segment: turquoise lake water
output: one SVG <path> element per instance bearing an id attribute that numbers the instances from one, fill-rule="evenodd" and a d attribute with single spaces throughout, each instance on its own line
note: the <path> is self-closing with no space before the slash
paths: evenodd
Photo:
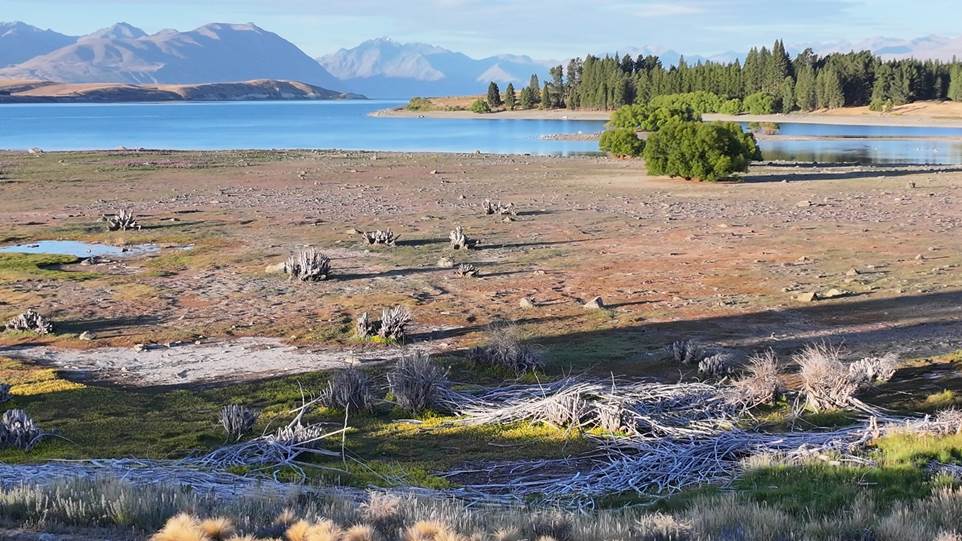
<path id="1" fill-rule="evenodd" d="M 597 141 L 544 139 L 555 134 L 597 133 L 603 129 L 604 122 L 564 120 L 471 120 L 371 117 L 370 112 L 402 105 L 403 101 L 360 101 L 139 103 L 135 104 L 7 104 L 0 106 L 0 149 L 84 150 L 126 148 L 179 149 L 238 149 L 305 148 L 390 151 L 481 152 L 517 154 L 563 155 L 598 152 Z M 882 137 L 878 139 L 825 140 L 761 140 L 764 159 L 833 162 L 946 164 L 962 164 L 962 129 L 780 124 L 780 136 Z M 941 140 L 919 140 L 933 136 Z"/>

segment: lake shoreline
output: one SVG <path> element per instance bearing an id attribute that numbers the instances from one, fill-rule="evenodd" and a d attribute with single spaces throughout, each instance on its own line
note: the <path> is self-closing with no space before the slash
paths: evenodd
<path id="1" fill-rule="evenodd" d="M 743 115 L 704 114 L 703 121 L 722 121 L 746 123 L 806 124 L 895 127 L 944 128 L 962 128 L 962 118 L 948 118 L 914 115 L 857 114 L 832 113 L 792 113 L 788 114 L 754 115 L 747 114 Z M 395 108 L 373 111 L 370 116 L 385 118 L 461 119 L 484 120 L 560 120 L 583 121 L 606 121 L 610 119 L 611 111 L 571 111 L 564 109 L 546 111 L 542 110 L 504 111 L 481 114 L 465 111 L 412 111 Z"/>

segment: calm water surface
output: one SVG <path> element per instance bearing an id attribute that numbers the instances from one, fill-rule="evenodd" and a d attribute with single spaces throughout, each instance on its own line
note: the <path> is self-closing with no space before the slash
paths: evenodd
<path id="1" fill-rule="evenodd" d="M 469 120 L 370 117 L 372 111 L 403 105 L 401 101 L 214 102 L 123 104 L 29 104 L 0 106 L 0 149 L 42 148 L 48 150 L 71 150 L 127 148 L 198 149 L 275 148 L 333 148 L 351 150 L 468 152 L 558 155 L 598 152 L 597 141 L 545 140 L 544 135 L 594 133 L 603 130 L 604 122 L 564 120 Z M 936 128 L 780 124 L 778 133 L 781 137 L 760 142 L 765 159 L 830 162 L 948 164 L 962 164 L 962 129 Z M 831 140 L 804 139 L 813 136 L 830 136 Z M 873 137 L 877 139 L 844 139 L 848 137 Z M 935 137 L 940 139 L 923 140 L 919 137 Z"/>

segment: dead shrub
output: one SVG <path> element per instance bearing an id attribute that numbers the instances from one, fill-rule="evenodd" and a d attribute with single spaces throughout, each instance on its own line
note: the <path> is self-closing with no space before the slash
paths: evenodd
<path id="1" fill-rule="evenodd" d="M 259 411 L 253 409 L 246 406 L 235 404 L 230 404 L 223 407 L 220 412 L 219 419 L 222 426 L 227 434 L 228 439 L 234 441 L 238 441 L 253 430 L 259 416 Z"/>
<path id="2" fill-rule="evenodd" d="M 734 389 L 733 398 L 739 403 L 751 407 L 759 405 L 772 403 L 784 390 L 778 370 L 778 361 L 774 351 L 768 350 L 763 353 L 752 356 L 749 360 L 745 374 L 740 378 L 735 380 L 732 384 Z"/>
<path id="3" fill-rule="evenodd" d="M 284 272 L 288 275 L 290 280 L 296 280 L 304 282 L 315 282 L 325 280 L 331 276 L 331 264 L 330 259 L 322 254 L 314 248 L 304 248 L 289 256 L 284 266 Z"/>
<path id="4" fill-rule="evenodd" d="M 369 245 L 378 245 L 395 246 L 397 241 L 401 237 L 389 229 L 385 231 L 379 230 L 368 232 L 362 232 L 361 235 Z"/>
<path id="5" fill-rule="evenodd" d="M 675 362 L 685 365 L 696 365 L 705 358 L 705 353 L 702 347 L 690 340 L 680 340 L 672 343 L 665 348 Z"/>
<path id="6" fill-rule="evenodd" d="M 363 411 L 371 409 L 374 399 L 373 382 L 366 372 L 354 367 L 350 367 L 336 372 L 328 382 L 327 386 L 322 392 L 320 399 L 321 404 L 327 407 L 338 409 L 348 409 L 352 411 Z"/>
<path id="7" fill-rule="evenodd" d="M 450 247 L 456 250 L 467 250 L 476 247 L 478 241 L 468 238 L 464 231 L 463 227 L 459 225 L 449 233 Z"/>
<path id="8" fill-rule="evenodd" d="M 40 429 L 27 414 L 23 409 L 12 409 L 4 412 L 0 420 L 0 448 L 11 447 L 26 451 L 30 450 L 48 434 Z"/>
<path id="9" fill-rule="evenodd" d="M 45 335 L 53 332 L 54 327 L 52 323 L 43 316 L 33 309 L 29 309 L 8 321 L 5 327 L 7 331 L 18 332 L 32 332 L 39 335 Z"/>
<path id="10" fill-rule="evenodd" d="M 444 402 L 445 393 L 450 387 L 446 371 L 434 364 L 427 353 L 417 350 L 412 353 L 404 354 L 387 376 L 390 389 L 396 403 L 401 409 L 414 413 L 420 413 L 430 408 L 439 409 L 445 409 Z"/>
<path id="11" fill-rule="evenodd" d="M 537 350 L 523 341 L 520 328 L 516 325 L 508 323 L 497 323 L 489 326 L 484 344 L 473 349 L 470 355 L 471 359 L 478 365 L 506 370 L 518 375 L 539 370 L 543 367 L 543 358 Z"/>
<path id="12" fill-rule="evenodd" d="M 106 222 L 109 231 L 116 231 L 139 230 L 141 227 L 135 218 L 133 212 L 128 209 L 122 209 L 113 215 L 102 215 L 102 220 Z"/>

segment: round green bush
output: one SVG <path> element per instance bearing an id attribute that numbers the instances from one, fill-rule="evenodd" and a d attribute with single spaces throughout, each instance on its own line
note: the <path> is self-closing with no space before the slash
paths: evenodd
<path id="1" fill-rule="evenodd" d="M 600 138 L 599 145 L 601 150 L 617 157 L 637 157 L 641 155 L 645 146 L 645 142 L 638 137 L 636 131 L 630 128 L 612 128 L 603 132 Z"/>
<path id="2" fill-rule="evenodd" d="M 751 114 L 757 115 L 766 114 L 771 114 L 775 112 L 775 98 L 771 94 L 764 92 L 757 92 L 744 98 L 744 110 Z"/>
<path id="3" fill-rule="evenodd" d="M 753 135 L 742 131 L 737 123 L 671 122 L 659 131 L 650 135 L 644 149 L 644 157 L 649 174 L 713 181 L 729 178 L 736 172 L 746 172 L 751 161 L 762 158 Z"/>
<path id="4" fill-rule="evenodd" d="M 491 109 L 488 103 L 483 100 L 479 99 L 474 101 L 471 105 L 470 109 L 472 112 L 480 114 L 491 113 Z"/>
<path id="5" fill-rule="evenodd" d="M 720 113 L 731 115 L 735 115 L 739 114 L 743 112 L 743 105 L 741 99 L 736 98 L 725 101 L 722 105 L 719 110 Z"/>

